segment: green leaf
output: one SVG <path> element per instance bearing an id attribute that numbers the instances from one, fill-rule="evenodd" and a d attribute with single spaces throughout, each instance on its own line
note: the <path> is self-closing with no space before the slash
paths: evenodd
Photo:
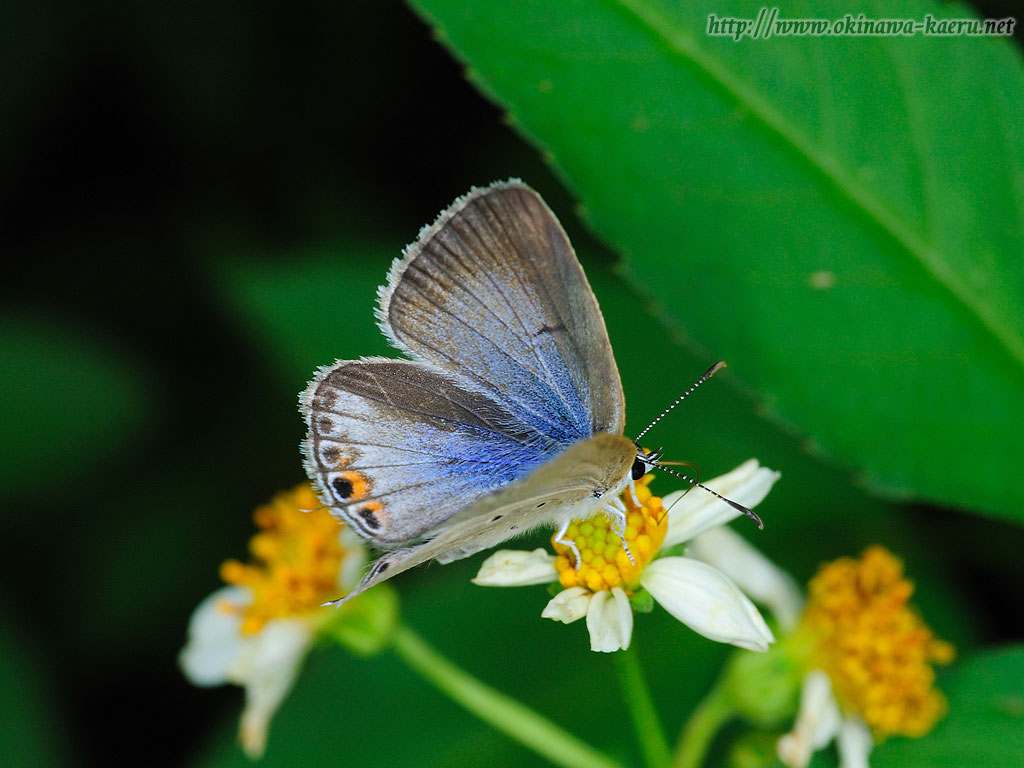
<path id="1" fill-rule="evenodd" d="M 719 4 L 642 0 L 506 3 L 414 0 L 448 46 L 469 63 L 472 82 L 510 110 L 513 124 L 542 147 L 582 200 L 583 214 L 600 236 L 627 257 L 630 274 L 658 303 L 670 324 L 715 356 L 727 359 L 733 374 L 762 393 L 766 413 L 812 437 L 811 445 L 838 459 L 876 490 L 966 506 L 1024 521 L 1024 489 L 1015 472 L 1024 453 L 1024 294 L 1020 244 L 1024 239 L 1024 79 L 1020 57 L 1005 40 L 973 37 L 795 37 L 737 41 L 706 35 L 708 13 L 723 13 Z M 902 7 L 900 17 L 970 17 L 964 6 L 919 2 Z M 850 8 L 836 1 L 814 6 L 815 17 L 842 18 Z M 730 15 L 754 18 L 758 3 L 731 5 Z M 891 16 L 868 5 L 866 16 Z"/>
<path id="2" fill-rule="evenodd" d="M 938 686 L 949 698 L 949 714 L 925 737 L 918 739 L 890 739 L 875 749 L 871 757 L 872 768 L 885 768 L 889 766 L 920 766 L 1008 768 L 1021 765 L 1024 760 L 1024 647 L 1019 646 L 973 655 L 939 676 Z"/>
<path id="3" fill-rule="evenodd" d="M 47 486 L 58 470 L 63 484 L 92 467 L 97 460 L 111 453 L 142 424 L 151 400 L 146 381 L 129 359 L 88 335 L 54 321 L 9 315 L 0 319 L 0 371 L 0 400 L 5 406 L 0 438 L 9 449 L 0 465 L 0 492 L 19 492 Z"/>

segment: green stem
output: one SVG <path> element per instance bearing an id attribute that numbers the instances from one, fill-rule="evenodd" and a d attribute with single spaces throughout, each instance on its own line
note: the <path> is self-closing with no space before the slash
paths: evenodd
<path id="1" fill-rule="evenodd" d="M 671 765 L 671 751 L 647 684 L 635 647 L 635 641 L 629 648 L 615 653 L 614 657 L 619 676 L 620 686 L 646 765 L 650 768 L 665 768 Z"/>
<path id="2" fill-rule="evenodd" d="M 731 719 L 735 712 L 721 684 L 716 684 L 698 704 L 692 713 L 683 730 L 676 746 L 674 762 L 675 768 L 700 768 L 716 735 L 723 725 Z"/>
<path id="3" fill-rule="evenodd" d="M 619 764 L 519 702 L 488 686 L 448 661 L 408 627 L 399 624 L 392 637 L 392 649 L 405 663 L 457 703 L 482 720 L 555 764 L 567 768 L 622 768 Z"/>

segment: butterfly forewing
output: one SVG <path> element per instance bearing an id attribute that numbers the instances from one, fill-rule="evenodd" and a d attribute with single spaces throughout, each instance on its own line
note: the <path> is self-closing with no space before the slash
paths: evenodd
<path id="1" fill-rule="evenodd" d="M 387 285 L 381 291 L 378 315 L 382 329 L 399 349 L 469 380 L 527 419 L 537 429 L 566 444 L 599 432 L 622 433 L 624 409 L 620 380 L 600 310 L 565 233 L 551 211 L 533 190 L 516 181 L 470 192 L 442 214 L 392 267 Z"/>

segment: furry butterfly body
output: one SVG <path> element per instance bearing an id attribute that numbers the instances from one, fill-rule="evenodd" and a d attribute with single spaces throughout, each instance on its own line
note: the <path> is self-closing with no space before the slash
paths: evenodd
<path id="1" fill-rule="evenodd" d="M 634 443 L 623 436 L 624 404 L 620 381 L 600 310 L 567 237 L 554 215 L 535 192 L 517 180 L 473 190 L 444 211 L 393 264 L 386 284 L 379 290 L 377 318 L 383 334 L 410 359 L 365 358 L 322 367 L 299 400 L 309 430 L 304 445 L 306 469 L 323 503 L 370 542 L 387 551 L 345 599 L 430 558 L 449 563 L 542 525 L 563 526 L 603 510 L 617 516 L 618 495 L 632 482 L 639 460 Z"/>

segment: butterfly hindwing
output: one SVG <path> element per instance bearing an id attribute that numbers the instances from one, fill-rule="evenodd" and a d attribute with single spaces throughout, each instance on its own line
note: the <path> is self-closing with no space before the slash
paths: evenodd
<path id="1" fill-rule="evenodd" d="M 361 361 L 341 361 L 321 371 L 301 397 L 309 429 L 305 447 L 307 472 L 316 484 L 321 500 L 365 537 L 383 547 L 396 547 L 419 537 L 484 496 L 523 476 L 561 451 L 559 445 L 525 425 L 485 393 L 468 390 L 450 376 L 420 362 L 369 358 Z"/>

